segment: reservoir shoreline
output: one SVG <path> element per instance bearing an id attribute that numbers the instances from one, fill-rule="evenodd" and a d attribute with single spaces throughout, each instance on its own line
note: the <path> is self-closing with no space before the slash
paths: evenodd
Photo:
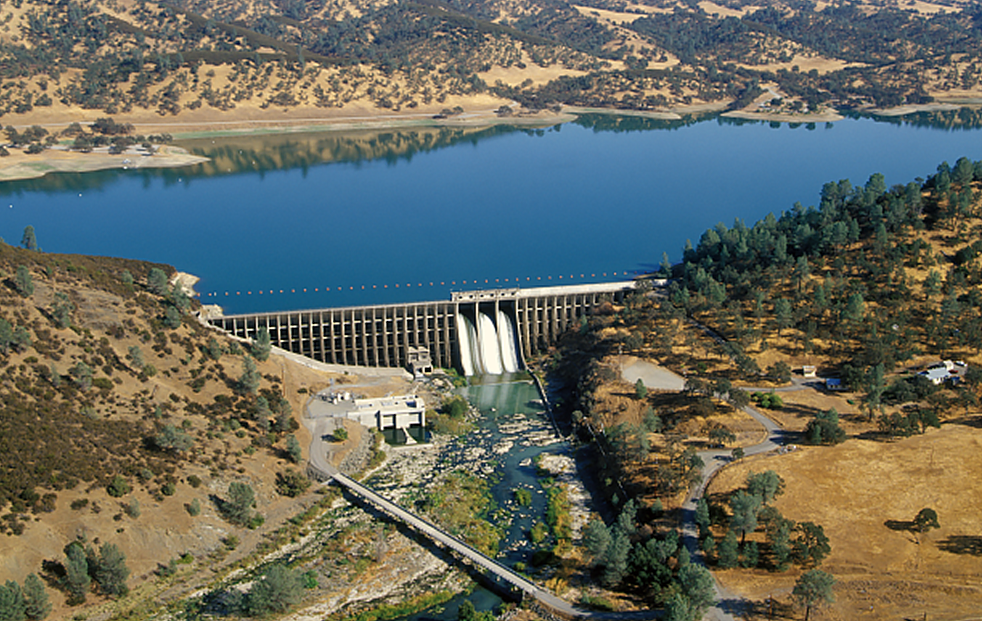
<path id="1" fill-rule="evenodd" d="M 139 133 L 167 132 L 172 134 L 175 141 L 250 136 L 335 132 L 378 131 L 437 127 L 483 129 L 495 126 L 509 126 L 533 129 L 543 129 L 575 121 L 583 115 L 594 114 L 671 121 L 702 115 L 764 122 L 768 121 L 793 124 L 841 121 L 845 117 L 833 108 L 816 114 L 795 114 L 757 111 L 748 109 L 726 111 L 726 103 L 711 103 L 648 111 L 563 106 L 560 111 L 548 110 L 500 115 L 496 109 L 470 111 L 446 117 L 429 113 L 397 114 L 367 114 L 359 116 L 285 119 L 232 119 L 225 121 L 151 121 L 138 124 Z M 79 173 L 118 169 L 161 168 L 178 168 L 207 162 L 208 158 L 195 155 L 176 145 L 160 145 L 157 152 L 150 156 L 130 150 L 121 154 L 109 154 L 108 146 L 85 153 L 70 150 L 66 144 L 62 144 L 30 156 L 19 149 L 10 150 L 10 155 L 0 158 L 0 182 L 41 178 L 49 173 Z M 889 109 L 871 109 L 862 112 L 875 116 L 894 118 L 925 111 L 952 110 L 979 104 L 982 100 L 952 101 Z M 58 129 L 51 125 L 49 131 Z"/>

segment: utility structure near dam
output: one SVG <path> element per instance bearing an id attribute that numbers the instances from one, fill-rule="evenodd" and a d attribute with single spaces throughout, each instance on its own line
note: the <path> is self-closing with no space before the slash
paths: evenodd
<path id="1" fill-rule="evenodd" d="M 525 359 L 555 343 L 560 334 L 580 318 L 608 302 L 617 303 L 636 287 L 633 281 L 522 289 L 514 288 L 453 292 L 450 301 L 438 301 L 248 314 L 211 316 L 208 322 L 238 337 L 253 338 L 261 328 L 267 329 L 274 345 L 321 362 L 345 365 L 380 367 L 404 367 L 419 359 L 421 350 L 426 350 L 433 365 L 446 368 L 455 367 L 467 375 L 512 372 L 524 367 Z M 657 286 L 664 281 L 651 281 Z"/>

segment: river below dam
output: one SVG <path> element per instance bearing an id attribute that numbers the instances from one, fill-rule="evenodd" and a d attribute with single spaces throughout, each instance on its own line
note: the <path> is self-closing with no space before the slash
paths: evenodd
<path id="1" fill-rule="evenodd" d="M 462 469 L 489 481 L 493 504 L 487 519 L 501 530 L 502 536 L 497 560 L 514 569 L 525 570 L 534 576 L 533 554 L 541 547 L 552 549 L 549 538 L 539 544 L 533 543 L 529 535 L 537 521 L 544 523 L 547 503 L 543 480 L 547 478 L 568 488 L 576 526 L 591 509 L 588 495 L 579 479 L 569 445 L 560 439 L 543 405 L 537 389 L 526 373 L 474 376 L 469 385 L 459 391 L 478 412 L 473 431 L 436 446 L 400 449 L 394 465 L 367 479 L 365 483 L 411 510 L 418 499 L 416 491 L 450 472 Z M 457 609 L 464 600 L 471 600 L 477 610 L 490 610 L 503 602 L 500 596 L 478 585 L 472 592 L 459 595 L 448 603 L 401 619 L 453 621 L 457 618 Z M 392 476 L 394 471 L 406 472 L 413 467 L 413 484 L 407 486 L 402 478 Z M 530 501 L 522 505 L 516 498 L 516 490 L 527 490 Z M 416 462 L 412 467 L 406 465 L 406 459 Z M 549 473 L 540 472 L 540 463 Z"/>

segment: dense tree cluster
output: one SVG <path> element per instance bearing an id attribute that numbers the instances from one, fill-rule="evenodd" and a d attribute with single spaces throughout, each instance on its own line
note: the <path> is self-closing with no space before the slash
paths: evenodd
<path id="1" fill-rule="evenodd" d="M 779 217 L 770 215 L 750 228 L 738 220 L 732 228 L 720 224 L 704 233 L 695 247 L 689 246 L 669 294 L 672 305 L 711 324 L 727 337 L 726 349 L 737 361 L 747 350 L 767 346 L 772 340 L 791 337 L 795 351 L 818 351 L 846 361 L 841 371 L 848 386 L 867 389 L 864 404 L 871 416 L 882 409 L 886 386 L 882 377 L 899 363 L 926 349 L 942 352 L 968 347 L 978 351 L 982 344 L 982 321 L 975 311 L 982 303 L 972 284 L 982 281 L 975 241 L 968 235 L 980 208 L 974 184 L 982 179 L 982 164 L 961 157 L 954 167 L 943 163 L 928 181 L 887 188 L 882 175 L 873 175 L 863 187 L 854 187 L 846 180 L 823 186 L 819 208 L 796 206 Z M 925 231 L 952 231 L 954 247 L 949 258 L 936 254 L 925 239 Z M 927 397 L 931 390 L 911 379 L 889 387 L 891 400 L 911 395 Z M 911 278 L 911 269 L 926 269 L 929 275 L 921 283 Z"/>
<path id="2" fill-rule="evenodd" d="M 677 532 L 673 530 L 661 537 L 648 534 L 638 527 L 640 513 L 632 499 L 623 505 L 615 523 L 609 527 L 601 520 L 593 518 L 584 529 L 583 544 L 601 581 L 610 588 L 623 587 L 644 595 L 666 608 L 666 618 L 678 621 L 692 621 L 701 618 L 707 609 L 715 603 L 712 577 L 705 568 L 692 563 L 689 554 Z"/>

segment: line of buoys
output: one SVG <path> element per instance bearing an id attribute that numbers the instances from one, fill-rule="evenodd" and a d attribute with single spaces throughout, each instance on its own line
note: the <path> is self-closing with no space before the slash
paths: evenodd
<path id="1" fill-rule="evenodd" d="M 645 273 L 637 270 L 626 270 L 621 272 L 611 272 L 610 276 L 619 276 L 637 275 Z M 491 284 L 491 279 L 484 279 L 483 283 L 478 279 L 460 281 L 461 285 L 468 285 Z M 202 297 L 218 297 L 223 295 L 227 297 L 233 293 L 226 291 L 220 292 L 197 293 Z M 498 283 L 521 282 L 521 277 L 511 279 L 507 278 L 502 279 L 497 278 L 492 281 Z M 256 290 L 257 295 L 274 295 L 277 290 Z M 311 289 L 303 288 L 299 291 L 305 293 L 312 292 L 319 293 L 321 287 L 316 287 Z M 443 286 L 448 286 L 446 281 L 428 283 L 428 287 Z M 554 280 L 552 275 L 544 277 L 540 276 L 534 277 L 535 281 Z M 252 295 L 254 291 L 235 291 L 233 295 Z M 328 286 L 323 289 L 327 293 L 332 292 L 332 287 Z M 589 278 L 598 278 L 598 273 L 590 273 Z M 534 278 L 528 275 L 524 281 L 531 282 Z M 575 274 L 569 274 L 568 281 L 576 278 Z M 420 282 L 414 285 L 420 288 L 424 287 L 424 283 Z M 563 275 L 557 275 L 558 281 L 567 278 Z M 456 286 L 458 281 L 450 281 L 449 286 Z M 400 288 L 402 283 L 394 283 L 393 288 Z M 405 283 L 405 288 L 411 288 L 414 283 Z M 389 289 L 389 284 L 382 284 L 382 289 Z M 360 290 L 366 290 L 368 285 L 360 285 Z M 348 291 L 354 291 L 357 287 L 349 286 Z M 285 289 L 279 289 L 278 294 L 285 294 Z M 297 289 L 290 289 L 288 293 L 297 293 Z M 607 277 L 608 273 L 604 272 L 599 274 L 602 277 Z M 377 289 L 379 285 L 373 284 L 370 289 Z M 587 278 L 586 274 L 580 274 L 578 278 Z M 344 287 L 338 286 L 336 291 L 343 291 Z"/>

